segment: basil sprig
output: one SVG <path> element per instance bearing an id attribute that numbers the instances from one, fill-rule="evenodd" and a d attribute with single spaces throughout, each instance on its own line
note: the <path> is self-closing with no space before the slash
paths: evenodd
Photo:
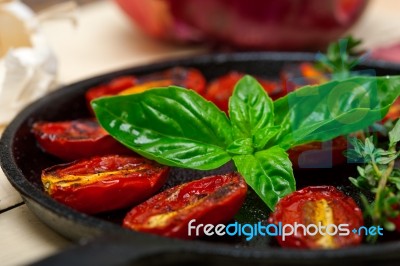
<path id="1" fill-rule="evenodd" d="M 286 150 L 294 146 L 317 140 L 324 141 L 354 131 L 362 129 L 376 121 L 381 120 L 400 93 L 400 77 L 356 77 L 339 82 L 335 81 L 318 86 L 307 86 L 293 92 L 275 102 L 271 100 L 258 82 L 250 76 L 245 76 L 237 84 L 229 102 L 229 118 L 212 103 L 207 101 L 193 91 L 178 87 L 158 88 L 138 94 L 100 98 L 92 102 L 92 106 L 101 125 L 116 139 L 139 154 L 163 164 L 171 166 L 204 170 L 215 169 L 232 160 L 248 184 L 272 210 L 280 199 L 295 190 L 295 181 L 291 164 Z"/>

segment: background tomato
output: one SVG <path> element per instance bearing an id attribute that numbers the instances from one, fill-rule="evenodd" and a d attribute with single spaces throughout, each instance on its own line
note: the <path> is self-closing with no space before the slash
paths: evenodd
<path id="1" fill-rule="evenodd" d="M 123 77 L 119 77 L 112 80 L 107 84 L 102 84 L 91 88 L 86 92 L 85 97 L 89 107 L 91 108 L 90 106 L 90 102 L 95 99 L 100 97 L 112 95 L 115 95 L 126 89 L 127 89 L 133 86 L 137 83 L 137 81 L 136 77 L 132 76 L 121 76 Z"/>
<path id="2" fill-rule="evenodd" d="M 394 103 L 390 108 L 388 112 L 383 120 L 383 121 L 392 120 L 394 121 L 395 120 L 400 118 L 400 97 L 398 97 L 396 101 Z"/>
<path id="3" fill-rule="evenodd" d="M 229 98 L 232 94 L 236 84 L 245 74 L 236 71 L 232 71 L 216 79 L 209 83 L 204 94 L 204 98 L 215 103 L 223 112 L 228 112 Z M 271 98 L 275 99 L 281 96 L 281 90 L 278 83 L 260 78 L 257 78 L 258 81 Z"/>
<path id="4" fill-rule="evenodd" d="M 287 65 L 281 70 L 280 76 L 282 87 L 284 94 L 291 92 L 303 86 L 309 85 L 313 85 L 322 84 L 328 82 L 329 80 L 328 76 L 320 70 L 315 67 L 314 64 L 306 62 L 301 63 L 293 65 Z"/>
<path id="5" fill-rule="evenodd" d="M 288 150 L 290 160 L 295 168 L 330 168 L 337 165 L 344 164 L 347 160 L 343 153 L 347 150 L 348 146 L 347 138 L 340 136 L 330 141 L 324 142 L 313 142 L 306 144 L 294 147 Z"/>
<path id="6" fill-rule="evenodd" d="M 122 145 L 109 135 L 98 123 L 95 119 L 80 119 L 76 120 L 55 122 L 37 122 L 32 126 L 32 130 L 39 145 L 44 151 L 66 161 L 70 161 L 98 155 L 115 154 L 134 154 L 134 152 Z"/>
<path id="7" fill-rule="evenodd" d="M 179 86 L 193 90 L 200 94 L 204 93 L 206 82 L 205 78 L 199 70 L 192 68 L 174 67 L 166 70 L 138 77 L 130 76 L 124 76 L 113 79 L 109 83 L 96 86 L 91 88 L 86 92 L 85 96 L 89 109 L 92 110 L 90 103 L 93 100 L 100 97 L 121 94 L 126 94 L 139 93 L 157 87 L 166 87 L 172 85 Z"/>

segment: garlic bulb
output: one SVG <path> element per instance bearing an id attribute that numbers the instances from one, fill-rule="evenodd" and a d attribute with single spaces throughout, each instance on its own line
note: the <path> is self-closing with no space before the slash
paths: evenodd
<path id="1" fill-rule="evenodd" d="M 57 62 L 44 37 L 40 30 L 40 25 L 34 13 L 25 5 L 18 1 L 10 1 L 0 0 L 0 106 L 1 110 L 0 115 L 0 126 L 8 123 L 25 105 L 47 93 L 55 84 L 57 68 Z"/>

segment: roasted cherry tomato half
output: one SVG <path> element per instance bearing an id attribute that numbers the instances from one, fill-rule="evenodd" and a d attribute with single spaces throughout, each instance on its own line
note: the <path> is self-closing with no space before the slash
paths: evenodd
<path id="1" fill-rule="evenodd" d="M 353 199 L 331 186 L 311 186 L 294 192 L 281 199 L 276 206 L 275 210 L 269 218 L 269 222 L 278 225 L 282 222 L 282 228 L 286 225 L 296 225 L 300 224 L 309 229 L 298 227 L 296 231 L 293 227 L 288 230 L 284 241 L 282 235 L 276 237 L 281 247 L 302 248 L 314 249 L 323 248 L 330 249 L 356 245 L 360 244 L 362 240 L 362 236 L 351 231 L 355 228 L 357 229 L 363 225 L 363 219 L 362 212 Z"/>
<path id="2" fill-rule="evenodd" d="M 291 92 L 300 87 L 308 85 L 316 85 L 325 83 L 329 81 L 329 80 L 325 73 L 316 68 L 313 64 L 306 62 L 296 65 L 291 65 L 285 66 L 280 75 L 281 77 L 282 87 L 285 94 Z"/>
<path id="3" fill-rule="evenodd" d="M 204 93 L 206 81 L 202 73 L 198 69 L 190 68 L 175 67 L 167 70 L 138 77 L 130 76 L 126 76 L 114 79 L 110 83 L 97 86 L 90 89 L 86 92 L 86 99 L 89 107 L 92 100 L 103 96 L 107 96 L 119 94 L 126 94 L 139 93 L 155 87 L 166 87 L 171 85 L 175 85 L 194 90 L 200 94 Z"/>
<path id="4" fill-rule="evenodd" d="M 167 179 L 169 168 L 158 164 L 139 156 L 129 156 L 112 155 L 101 157 L 91 157 L 93 158 L 54 166 L 43 170 L 41 178 L 46 192 L 54 199 L 74 209 L 88 214 L 92 214 L 130 207 L 145 200 L 150 197 L 160 189 Z"/>
<path id="5" fill-rule="evenodd" d="M 98 155 L 115 154 L 133 154 L 133 152 L 118 142 L 107 133 L 98 123 L 95 119 L 79 119 L 81 120 L 76 120 L 56 122 L 38 122 L 33 125 L 32 130 L 39 145 L 44 151 L 64 160 L 69 161 L 86 158 Z"/>
<path id="6" fill-rule="evenodd" d="M 348 143 L 346 138 L 342 136 L 335 138 L 331 141 L 323 142 L 313 142 L 292 148 L 288 151 L 290 160 L 295 168 L 326 168 L 336 166 L 342 164 L 346 162 L 346 158 L 343 153 L 348 147 Z"/>
<path id="7" fill-rule="evenodd" d="M 400 214 L 394 217 L 389 217 L 388 220 L 389 221 L 393 223 L 395 227 L 395 229 L 399 234 L 400 232 Z M 400 211 L 400 204 L 396 204 L 392 205 L 392 210 L 398 212 Z"/>
<path id="8" fill-rule="evenodd" d="M 392 120 L 394 121 L 395 120 L 399 118 L 400 118 L 400 97 L 397 98 L 397 99 L 389 109 L 389 110 L 384 119 L 383 120 L 383 121 Z"/>
<path id="9" fill-rule="evenodd" d="M 208 85 L 204 96 L 207 100 L 211 101 L 217 105 L 223 112 L 228 112 L 229 99 L 233 92 L 236 83 L 245 75 L 242 73 L 232 71 L 225 75 L 220 77 L 213 81 Z M 279 98 L 281 91 L 277 83 L 263 79 L 257 78 L 258 81 L 269 95 L 273 99 Z"/>
<path id="10" fill-rule="evenodd" d="M 400 233 L 400 215 L 397 216 L 397 217 L 389 219 L 395 226 L 395 230 Z"/>
<path id="11" fill-rule="evenodd" d="M 149 90 L 153 88 L 167 87 L 172 84 L 170 80 L 159 80 L 157 81 L 149 81 L 129 88 L 119 93 L 119 95 L 127 95 L 131 94 L 140 93 Z"/>
<path id="12" fill-rule="evenodd" d="M 170 237 L 186 239 L 192 239 L 196 237 L 194 233 L 189 236 L 188 229 L 188 223 L 194 218 L 196 223 L 211 224 L 216 224 L 228 222 L 240 208 L 245 198 L 247 190 L 247 186 L 243 178 L 238 173 L 229 173 L 231 174 L 211 176 L 180 185 L 167 190 L 153 197 L 141 204 L 135 207 L 128 213 L 123 222 L 124 227 L 138 231 L 156 234 Z"/>
<path id="13" fill-rule="evenodd" d="M 206 82 L 204 77 L 201 72 L 193 68 L 189 68 L 175 67 L 165 71 L 151 74 L 142 77 L 138 79 L 137 85 L 131 87 L 119 93 L 124 95 L 128 94 L 139 93 L 157 87 L 167 87 L 171 85 L 181 86 L 182 87 L 193 90 L 201 94 L 204 92 Z"/>
<path id="14" fill-rule="evenodd" d="M 197 93 L 202 94 L 204 93 L 206 85 L 206 81 L 204 76 L 198 69 L 192 68 L 174 67 L 161 72 L 151 74 L 140 77 L 138 84 L 143 84 L 148 82 L 157 81 L 169 81 L 168 85 L 174 85 L 179 86 L 196 91 Z"/>
<path id="15" fill-rule="evenodd" d="M 105 96 L 115 95 L 119 93 L 124 90 L 136 85 L 138 82 L 136 77 L 134 76 L 121 76 L 123 77 L 119 77 L 112 80 L 107 84 L 103 84 L 95 87 L 93 87 L 86 92 L 85 96 L 88 103 L 88 106 L 90 106 L 90 102 L 94 99 Z"/>

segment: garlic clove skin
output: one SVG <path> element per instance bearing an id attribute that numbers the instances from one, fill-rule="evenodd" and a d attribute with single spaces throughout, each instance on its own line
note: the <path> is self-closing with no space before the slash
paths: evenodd
<path id="1" fill-rule="evenodd" d="M 30 31 L 24 21 L 17 16 L 13 13 L 9 11 L 4 9 L 0 9 L 0 57 L 4 56 L 10 48 L 23 47 L 31 47 L 32 45 L 30 38 Z"/>
<path id="2" fill-rule="evenodd" d="M 9 22 L 0 26 L 0 104 L 1 108 L 0 115 L 0 125 L 5 125 L 27 104 L 41 97 L 55 87 L 57 68 L 57 61 L 54 55 L 40 30 L 40 25 L 37 20 L 33 11 L 29 9 L 26 5 L 18 1 L 13 1 L 8 3 L 4 3 L 0 0 L 0 22 L 5 21 Z M 8 30 L 3 30 L 2 27 L 8 27 Z M 5 54 L 1 54 L 2 50 Z"/>

